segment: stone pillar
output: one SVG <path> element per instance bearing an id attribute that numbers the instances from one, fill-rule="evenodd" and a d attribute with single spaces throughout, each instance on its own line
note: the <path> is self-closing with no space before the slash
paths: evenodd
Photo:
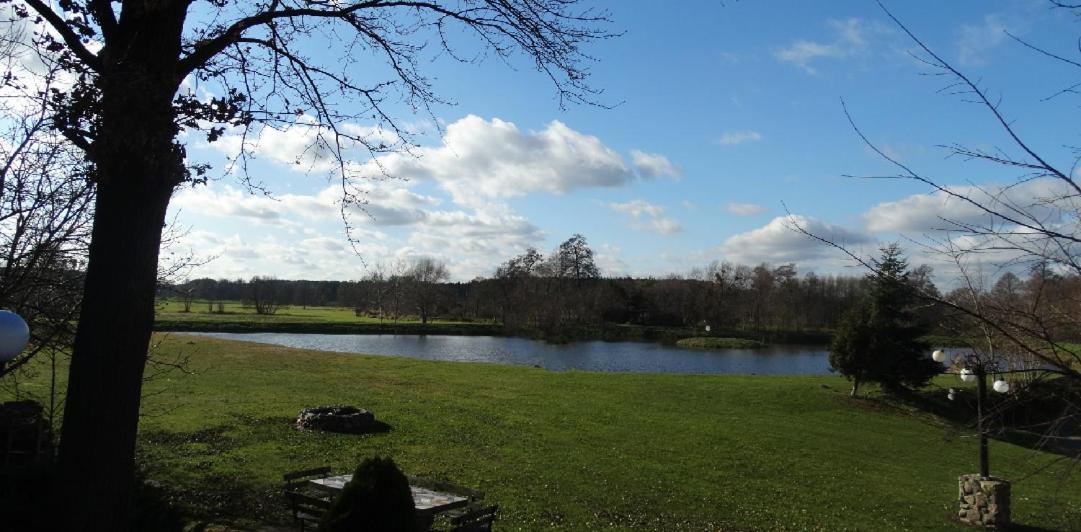
<path id="1" fill-rule="evenodd" d="M 989 528 L 1007 528 L 1010 524 L 1010 485 L 1009 481 L 994 477 L 982 477 L 977 474 L 959 476 L 959 508 L 958 515 L 959 521 L 965 524 Z"/>

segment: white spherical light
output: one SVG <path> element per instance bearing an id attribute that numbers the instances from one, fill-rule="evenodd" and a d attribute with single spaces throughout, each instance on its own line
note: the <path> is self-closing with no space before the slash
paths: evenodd
<path id="1" fill-rule="evenodd" d="M 29 327 L 23 318 L 13 312 L 5 310 L 0 310 L 0 363 L 10 361 L 20 354 L 26 346 L 29 340 Z"/>
<path id="2" fill-rule="evenodd" d="M 966 368 L 961 370 L 959 374 L 960 377 L 963 382 L 971 382 L 975 380 L 976 376 L 972 371 Z"/>
<path id="3" fill-rule="evenodd" d="M 996 392 L 1000 393 L 1004 393 L 1008 392 L 1010 387 L 1008 382 L 1002 379 L 997 379 L 993 384 L 993 388 Z"/>
<path id="4" fill-rule="evenodd" d="M 935 350 L 932 354 L 932 359 L 936 362 L 944 363 L 948 361 L 949 357 L 945 351 L 941 350 Z"/>
<path id="5" fill-rule="evenodd" d="M 950 388 L 948 392 L 948 399 L 952 401 L 955 400 L 956 390 L 952 388 Z"/>

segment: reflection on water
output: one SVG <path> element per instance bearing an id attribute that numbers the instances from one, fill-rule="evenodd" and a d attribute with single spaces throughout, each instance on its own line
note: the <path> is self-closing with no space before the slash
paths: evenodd
<path id="1" fill-rule="evenodd" d="M 216 338 L 273 344 L 291 347 L 336 352 L 399 356 L 433 360 L 486 362 L 538 366 L 552 370 L 570 370 L 696 374 L 825 374 L 829 372 L 828 353 L 825 347 L 813 346 L 780 345 L 757 349 L 689 350 L 656 343 L 591 341 L 566 344 L 551 344 L 540 341 L 513 337 L 432 335 L 347 335 L 268 333 L 189 333 Z"/>

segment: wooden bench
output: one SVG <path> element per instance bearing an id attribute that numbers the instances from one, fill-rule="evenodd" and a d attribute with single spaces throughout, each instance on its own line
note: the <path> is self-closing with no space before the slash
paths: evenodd
<path id="1" fill-rule="evenodd" d="M 473 510 L 451 519 L 452 528 L 452 532 L 491 532 L 493 524 L 496 518 L 499 507 L 494 505 Z"/>
<path id="2" fill-rule="evenodd" d="M 330 499 L 311 492 L 309 480 L 326 477 L 330 474 L 330 467 L 325 466 L 317 468 L 287 473 L 283 475 L 283 493 L 289 503 L 294 520 L 300 527 L 301 532 L 311 525 L 313 529 L 318 527 L 319 523 L 330 508 L 331 503 Z"/>

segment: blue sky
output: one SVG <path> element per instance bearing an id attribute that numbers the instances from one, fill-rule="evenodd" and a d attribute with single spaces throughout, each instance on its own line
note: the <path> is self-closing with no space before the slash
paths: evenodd
<path id="1" fill-rule="evenodd" d="M 875 175 L 890 169 L 857 138 L 842 112 L 841 98 L 865 133 L 887 152 L 945 184 L 959 186 L 1009 184 L 1016 176 L 991 166 L 948 158 L 936 145 L 958 143 L 987 148 L 1011 146 L 984 110 L 939 91 L 946 83 L 907 54 L 916 48 L 871 0 L 820 2 L 605 2 L 620 37 L 591 45 L 593 85 L 606 91 L 600 101 L 619 105 L 609 109 L 572 105 L 560 110 L 553 87 L 525 62 L 462 64 L 440 57 L 424 66 L 439 94 L 456 103 L 432 109 L 441 129 L 400 105 L 391 109 L 420 133 L 418 154 L 384 160 L 398 179 L 359 184 L 369 192 L 371 218 L 357 215 L 357 257 L 347 241 L 334 202 L 333 176 L 319 170 L 303 172 L 293 163 L 305 146 L 304 128 L 266 133 L 255 148 L 257 161 L 249 170 L 274 192 L 274 199 L 249 194 L 230 176 L 178 192 L 172 210 L 183 233 L 172 248 L 215 259 L 193 270 L 191 276 L 354 279 L 420 255 L 445 259 L 455 280 L 491 275 L 497 264 L 533 245 L 545 253 L 574 233 L 583 233 L 594 248 L 604 274 L 665 276 L 720 260 L 754 264 L 796 262 L 801 271 L 838 272 L 848 266 L 840 255 L 782 227 L 783 205 L 814 231 L 837 237 L 868 255 L 882 242 L 923 235 L 944 224 L 936 217 L 973 215 L 914 182 L 853 179 L 843 175 Z M 1041 0 L 885 2 L 890 9 L 939 54 L 1003 98 L 1003 108 L 1021 133 L 1050 157 L 1071 167 L 1075 105 L 1067 96 L 1043 100 L 1074 82 L 1069 68 L 1033 53 L 1006 37 L 1007 31 L 1064 54 L 1076 53 L 1077 20 Z M 221 165 L 223 154 L 237 146 L 227 141 L 210 146 L 192 139 L 189 156 Z"/>

